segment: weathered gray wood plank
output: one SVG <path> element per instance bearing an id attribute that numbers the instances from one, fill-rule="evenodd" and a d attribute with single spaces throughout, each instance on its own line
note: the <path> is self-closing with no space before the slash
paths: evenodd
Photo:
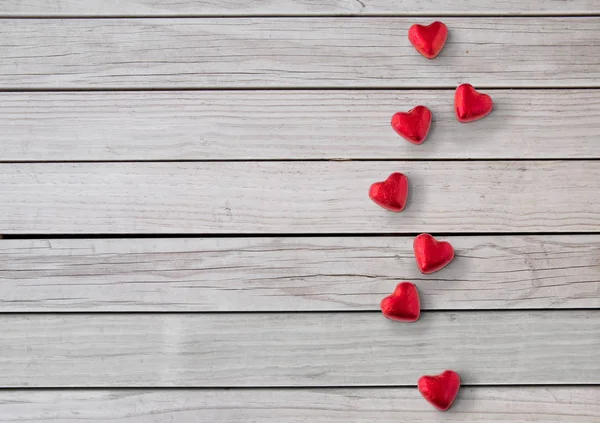
<path id="1" fill-rule="evenodd" d="M 67 421 L 71 423 L 112 423 L 116 421 L 127 423 L 203 423 L 249 423 L 297 423 L 310 421 L 316 423 L 373 423 L 396 423 L 400 421 L 427 423 L 440 420 L 440 414 L 424 401 L 415 388 L 349 389 L 179 390 L 72 390 L 42 391 L 32 390 L 0 390 L 0 422 L 61 423 Z M 443 421 L 453 423 L 525 423 L 542 422 L 589 423 L 600 420 L 600 387 L 520 387 L 464 387 L 461 391 L 450 412 L 443 415 Z"/>
<path id="2" fill-rule="evenodd" d="M 448 0 L 306 0 L 235 0 L 226 2 L 215 0 L 105 0 L 101 1 L 85 0 L 4 0 L 0 4 L 0 15 L 9 16 L 167 16 L 230 15 L 332 15 L 421 15 L 449 14 L 466 15 L 495 15 L 516 16 L 524 14 L 553 15 L 591 14 L 600 12 L 600 3 L 596 0 L 573 0 L 563 1 L 539 0 L 524 2 L 513 0 L 500 0 L 487 4 L 474 0 L 463 0 L 459 2 Z"/>
<path id="3" fill-rule="evenodd" d="M 308 91 L 96 92 L 44 93 L 32 92 L 0 93 L 0 115 L 3 121 L 0 136 L 0 159 L 13 161 L 26 160 L 173 160 L 177 159 L 224 160 L 236 159 L 407 158 L 476 158 L 600 158 L 600 90 L 557 90 L 489 91 L 495 102 L 494 114 L 486 119 L 467 125 L 457 123 L 453 109 L 453 91 L 421 91 Z M 427 105 L 433 112 L 434 122 L 427 141 L 419 147 L 405 142 L 390 127 L 391 116 L 398 111 L 405 111 L 419 104 Z"/>
<path id="4" fill-rule="evenodd" d="M 185 19 L 162 19 L 0 20 L 0 39 L 11 41 L 0 44 L 0 89 L 149 88 L 181 88 L 366 87 L 438 87 L 455 88 L 459 83 L 468 82 L 478 87 L 600 87 L 600 42 L 600 17 L 583 18 L 445 18 L 451 34 L 444 50 L 433 62 L 420 56 L 407 41 L 407 29 L 415 22 L 415 18 L 319 18 Z"/>
<path id="5" fill-rule="evenodd" d="M 600 384 L 600 310 L 581 311 L 505 312 L 425 312 L 416 324 L 400 324 L 386 319 L 378 313 L 280 313 L 258 314 L 62 314 L 5 314 L 0 321 L 0 387 L 155 387 L 362 386 L 373 385 L 414 386 L 421 375 L 451 368 L 459 372 L 465 385 L 528 384 Z"/>
<path id="6" fill-rule="evenodd" d="M 329 162 L 166 163 L 4 164 L 0 166 L 0 234 L 75 233 L 141 234 L 146 233 L 256 233 L 269 234 L 292 233 L 322 233 L 516 232 L 561 231 L 597 232 L 600 227 L 600 192 L 596 181 L 600 179 L 600 163 L 595 161 L 439 162 Z M 410 193 L 408 205 L 402 213 L 392 213 L 377 206 L 367 197 L 370 183 L 384 179 L 393 171 L 403 172 L 409 177 Z"/>
<path id="7" fill-rule="evenodd" d="M 442 271 L 426 276 L 420 274 L 415 264 L 411 237 L 311 238 L 111 239 L 4 240 L 0 242 L 0 312 L 95 311 L 287 311 L 379 310 L 379 301 L 390 293 L 400 280 L 409 280 L 418 285 L 423 310 L 545 308 L 600 308 L 600 235 L 536 236 L 446 237 L 456 248 L 456 260 Z"/>

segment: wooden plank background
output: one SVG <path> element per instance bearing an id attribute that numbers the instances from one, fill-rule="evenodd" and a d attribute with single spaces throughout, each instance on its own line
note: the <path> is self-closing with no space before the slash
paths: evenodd
<path id="1" fill-rule="evenodd" d="M 453 91 L 443 90 L 345 91 L 246 91 L 59 92 L 26 92 L 0 93 L 0 114 L 3 120 L 0 135 L 0 158 L 5 161 L 164 160 L 196 160 L 359 159 L 549 159 L 593 159 L 600 158 L 600 90 L 489 90 L 494 102 L 493 117 L 466 125 L 457 123 L 453 109 Z M 428 141 L 418 146 L 406 143 L 390 129 L 391 116 L 398 111 L 406 111 L 418 104 L 424 104 L 432 110 L 434 118 Z"/>
<path id="2" fill-rule="evenodd" d="M 478 16 L 493 15 L 513 16 L 526 15 L 583 15 L 600 13 L 600 3 L 596 0 L 569 0 L 565 1 L 545 0 L 533 0 L 525 3 L 513 0 L 499 0 L 489 4 L 476 0 L 463 0 L 459 2 L 448 0 L 304 0 L 232 0 L 226 2 L 215 0 L 104 0 L 100 2 L 88 0 L 6 0 L 0 4 L 0 15 L 7 16 L 182 16 L 214 15 L 218 16 L 295 15 L 410 15 L 422 16 L 443 14 L 450 15 L 474 15 Z"/>
<path id="3" fill-rule="evenodd" d="M 456 260 L 442 272 L 429 275 L 421 275 L 415 265 L 412 247 L 413 237 L 349 237 L 237 238 L 81 239 L 7 240 L 0 243 L 0 312 L 183 311 L 195 312 L 354 311 L 378 311 L 381 299 L 389 294 L 400 280 L 409 280 L 416 284 L 422 297 L 421 306 L 423 310 L 486 310 L 550 308 L 600 308 L 600 279 L 597 268 L 600 255 L 600 235 L 579 235 L 575 236 L 482 236 L 447 238 L 456 249 Z"/>
<path id="4" fill-rule="evenodd" d="M 105 0 L 7 0 L 0 3 L 0 349 L 0 422 L 254 423 L 344 422 L 600 422 L 600 195 L 598 190 L 600 147 L 600 1 L 360 0 Z M 448 369 L 458 370 L 464 383 L 453 409 L 441 415 L 421 398 L 415 387 L 418 377 Z M 417 284 L 424 309 L 419 321 L 409 325 L 386 321 L 377 307 L 402 279 Z M 456 246 L 456 260 L 432 276 L 417 272 L 411 243 L 418 232 L 430 232 Z M 368 186 L 395 171 L 408 174 L 411 192 L 407 209 L 398 215 L 380 209 L 367 198 Z M 435 115 L 429 139 L 420 147 L 404 142 L 389 128 L 392 114 L 419 104 L 429 106 Z M 488 118 L 464 126 L 453 115 L 453 89 L 465 81 L 492 95 L 495 109 Z M 405 38 L 409 25 L 442 19 L 450 29 L 448 44 L 432 62 L 417 54 Z"/>
<path id="5" fill-rule="evenodd" d="M 464 385 L 596 384 L 600 378 L 600 310 L 561 310 L 549 311 L 424 312 L 416 325 L 400 325 L 386 319 L 379 313 L 341 313 L 157 314 L 57 314 L 4 315 L 0 323 L 3 342 L 0 359 L 1 387 L 278 387 L 415 386 L 419 377 L 429 372 L 438 373 L 447 368 L 456 369 Z"/>
<path id="6" fill-rule="evenodd" d="M 597 232 L 600 226 L 600 193 L 597 182 L 600 178 L 600 166 L 594 161 L 498 161 L 352 162 L 319 161 L 305 162 L 87 163 L 2 164 L 0 168 L 0 233 L 9 234 L 87 233 L 106 234 L 186 234 L 387 233 L 445 232 L 559 232 L 582 231 Z M 400 214 L 384 211 L 367 197 L 370 183 L 383 180 L 393 171 L 401 171 L 409 177 L 410 194 L 407 208 Z"/>
<path id="7" fill-rule="evenodd" d="M 347 88 L 366 87 L 411 88 L 420 87 L 454 88 L 461 83 L 468 82 L 479 88 L 578 87 L 600 87 L 600 71 L 597 59 L 600 55 L 600 17 L 556 18 L 444 18 L 452 32 L 442 54 L 434 62 L 420 56 L 406 40 L 407 29 L 416 21 L 412 18 L 281 18 L 133 19 L 54 19 L 0 20 L 0 39 L 12 40 L 7 44 L 0 44 L 0 89 L 65 89 L 256 88 Z"/>
<path id="8" fill-rule="evenodd" d="M 112 423 L 116 420 L 129 423 L 164 422 L 195 423 L 200 420 L 233 423 L 245 421 L 270 423 L 311 421 L 317 423 L 343 422 L 366 423 L 378 422 L 391 423 L 408 420 L 418 423 L 429 423 L 440 418 L 437 411 L 432 409 L 413 388 L 355 388 L 347 389 L 257 389 L 193 390 L 189 389 L 167 390 L 64 390 L 58 391 L 0 390 L 0 421 L 14 423 L 26 421 L 49 423 L 61 423 L 65 421 L 72 423 Z M 547 387 L 499 387 L 483 388 L 465 387 L 449 413 L 443 415 L 443 421 L 453 423 L 479 423 L 483 420 L 492 423 L 530 423 L 540 417 L 547 421 L 565 421 L 565 415 L 573 423 L 589 423 L 600 418 L 600 389 L 596 387 L 575 388 Z"/>

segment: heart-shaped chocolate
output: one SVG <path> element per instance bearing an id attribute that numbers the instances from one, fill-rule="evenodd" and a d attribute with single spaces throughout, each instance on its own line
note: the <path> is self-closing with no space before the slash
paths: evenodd
<path id="1" fill-rule="evenodd" d="M 477 92 L 471 84 L 462 84 L 456 89 L 455 96 L 455 109 L 457 120 L 464 123 L 471 122 L 483 118 L 491 112 L 493 107 L 493 103 L 491 98 L 489 95 Z"/>
<path id="2" fill-rule="evenodd" d="M 420 302 L 417 289 L 414 284 L 407 282 L 402 282 L 397 285 L 392 295 L 389 296 L 383 299 L 380 304 L 383 315 L 389 319 L 405 322 L 413 322 L 419 319 L 420 313 Z"/>
<path id="3" fill-rule="evenodd" d="M 460 376 L 455 372 L 451 370 L 447 370 L 440 374 L 433 376 L 422 376 L 418 381 L 418 389 L 422 396 L 437 409 L 441 411 L 445 411 L 449 409 L 457 396 L 460 386 Z"/>
<path id="4" fill-rule="evenodd" d="M 391 211 L 398 212 L 402 211 L 406 204 L 408 193 L 408 178 L 400 172 L 394 172 L 385 181 L 372 184 L 369 191 L 369 197 L 377 204 L 382 207 Z"/>
<path id="5" fill-rule="evenodd" d="M 426 106 L 418 106 L 407 112 L 399 112 L 394 114 L 391 121 L 392 128 L 402 137 L 413 144 L 422 144 L 427 136 L 429 131 L 432 119 L 431 111 Z"/>
<path id="6" fill-rule="evenodd" d="M 409 41 L 420 54 L 429 59 L 435 58 L 442 50 L 447 40 L 448 32 L 446 25 L 441 22 L 437 21 L 426 26 L 415 24 L 410 27 L 408 34 Z"/>
<path id="7" fill-rule="evenodd" d="M 432 236 L 428 234 L 420 234 L 415 239 L 413 243 L 414 252 L 417 264 L 422 274 L 429 274 L 437 271 L 448 265 L 454 259 L 454 250 L 451 244 L 445 241 L 438 241 Z"/>

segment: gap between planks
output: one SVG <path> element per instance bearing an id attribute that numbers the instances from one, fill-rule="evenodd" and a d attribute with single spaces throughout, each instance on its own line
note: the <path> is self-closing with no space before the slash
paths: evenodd
<path id="1" fill-rule="evenodd" d="M 294 163 L 335 162 L 396 162 L 400 161 L 407 162 L 492 162 L 554 162 L 558 161 L 567 162 L 571 161 L 580 162 L 599 162 L 600 158 L 574 158 L 558 159 L 554 158 L 532 159 L 527 158 L 519 159 L 510 158 L 496 159 L 491 158 L 489 159 L 449 159 L 435 158 L 431 159 L 415 158 L 405 158 L 401 159 L 395 158 L 386 159 L 376 158 L 352 159 L 341 158 L 337 159 L 333 158 L 329 159 L 283 159 L 275 158 L 271 159 L 226 159 L 202 160 L 190 159 L 154 160 L 150 159 L 146 160 L 24 160 L 10 161 L 0 160 L 0 164 L 97 164 L 120 163 L 126 164 L 163 163 L 183 164 L 190 163 L 280 163 Z"/>
<path id="2" fill-rule="evenodd" d="M 333 86 L 306 86 L 296 87 L 280 86 L 258 87 L 218 87 L 214 88 L 208 87 L 179 87 L 175 88 L 167 86 L 163 87 L 147 87 L 139 88 L 131 87 L 81 88 L 0 88 L 0 93 L 80 93 L 107 93 L 166 92 L 208 92 L 264 92 L 277 91 L 288 92 L 341 91 L 406 91 L 454 91 L 457 86 L 442 87 L 438 86 L 379 86 L 375 88 L 368 86 L 339 87 Z M 516 92 L 523 91 L 538 91 L 549 90 L 558 91 L 581 90 L 600 90 L 600 86 L 578 85 L 562 86 L 558 85 L 528 86 L 509 87 L 489 85 L 484 90 L 508 90 Z"/>
<path id="3" fill-rule="evenodd" d="M 28 234 L 14 234 L 2 235 L 3 239 L 10 240 L 36 240 L 69 239 L 79 240 L 84 239 L 90 240 L 103 239 L 122 239 L 126 240 L 137 239 L 198 239 L 205 238 L 209 239 L 220 238 L 226 239 L 241 238 L 266 238 L 265 233 L 243 233 L 221 234 L 199 233 L 192 234 L 186 233 L 149 233 L 141 234 L 81 233 L 32 233 Z M 276 233 L 268 234 L 268 237 L 287 238 L 316 238 L 337 237 L 341 238 L 356 237 L 405 237 L 410 236 L 415 237 L 424 232 L 402 232 L 388 233 L 384 232 L 344 233 L 334 233 L 321 232 L 317 233 Z M 571 231 L 566 233 L 558 231 L 508 232 L 468 232 L 464 231 L 459 234 L 466 237 L 484 236 L 489 237 L 495 236 L 502 237 L 535 236 L 563 236 L 596 235 L 595 231 Z M 460 235 L 452 232 L 437 232 L 429 231 L 428 233 L 440 237 L 447 237 Z"/>
<path id="4" fill-rule="evenodd" d="M 232 19 L 272 19 L 293 18 L 304 19 L 308 18 L 313 19 L 358 18 L 362 19 L 375 18 L 420 18 L 433 20 L 439 18 L 549 18 L 579 18 L 600 17 L 600 13 L 596 11 L 592 12 L 587 12 L 569 13 L 561 12 L 544 14 L 536 13 L 530 13 L 515 15 L 484 13 L 459 13 L 455 14 L 445 13 L 425 13 L 403 14 L 396 13 L 382 14 L 320 14 L 316 15 L 310 14 L 230 14 L 226 15 L 220 14 L 200 14 L 178 15 L 145 15 L 141 14 L 133 15 L 15 15 L 0 14 L 0 19 L 25 20 L 73 20 L 92 19 L 96 20 L 127 19 L 133 20 L 138 19 Z"/>

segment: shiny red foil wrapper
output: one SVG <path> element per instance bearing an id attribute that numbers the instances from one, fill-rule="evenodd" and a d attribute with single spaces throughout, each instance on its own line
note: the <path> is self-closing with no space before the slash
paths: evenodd
<path id="1" fill-rule="evenodd" d="M 437 21 L 426 26 L 417 24 L 410 27 L 408 34 L 409 41 L 420 54 L 429 59 L 435 58 L 442 50 L 447 40 L 448 32 L 446 25 L 441 22 Z"/>
<path id="2" fill-rule="evenodd" d="M 451 244 L 445 241 L 438 241 L 432 236 L 428 234 L 420 234 L 415 239 L 413 243 L 413 248 L 418 268 L 424 274 L 429 274 L 437 271 L 448 265 L 454 259 L 454 250 Z"/>
<path id="3" fill-rule="evenodd" d="M 447 370 L 440 374 L 433 376 L 422 376 L 418 381 L 418 390 L 425 399 L 436 408 L 441 411 L 445 411 L 449 409 L 457 396 L 460 386 L 460 376 L 455 372 L 451 370 Z"/>
<path id="4" fill-rule="evenodd" d="M 464 123 L 471 122 L 482 118 L 488 115 L 492 111 L 493 105 L 492 99 L 489 95 L 477 92 L 471 84 L 462 84 L 456 89 L 455 96 L 455 111 L 457 120 Z"/>
<path id="5" fill-rule="evenodd" d="M 422 144 L 428 135 L 432 119 L 432 113 L 426 106 L 418 106 L 407 112 L 399 112 L 393 115 L 391 122 L 392 127 L 396 133 L 408 141 L 414 144 Z"/>
<path id="6" fill-rule="evenodd" d="M 416 286 L 409 282 L 400 282 L 397 286 L 393 293 L 389 296 L 383 299 L 380 304 L 383 315 L 389 319 L 404 322 L 414 322 L 418 320 L 420 316 L 420 301 L 418 292 Z"/>
<path id="7" fill-rule="evenodd" d="M 391 211 L 398 212 L 402 211 L 406 205 L 408 194 L 408 178 L 400 172 L 394 172 L 385 181 L 372 184 L 369 191 L 369 196 L 373 202 L 386 209 Z"/>

